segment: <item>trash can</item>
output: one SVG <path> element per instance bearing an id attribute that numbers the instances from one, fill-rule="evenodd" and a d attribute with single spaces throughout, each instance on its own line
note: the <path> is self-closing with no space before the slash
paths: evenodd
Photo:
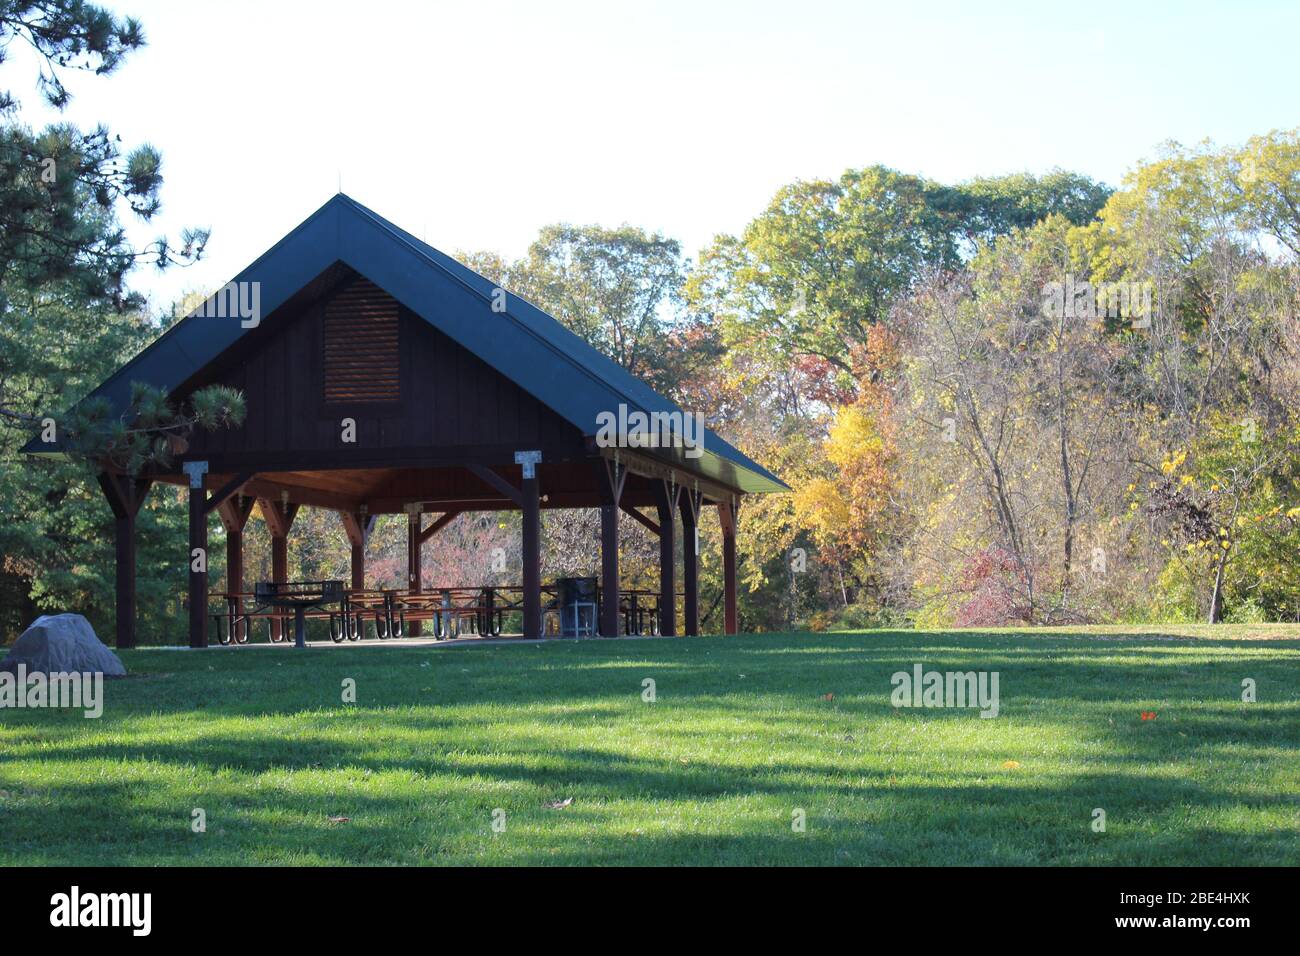
<path id="1" fill-rule="evenodd" d="M 560 636 L 569 637 L 595 636 L 597 615 L 597 577 L 561 577 L 556 580 L 561 625 Z"/>

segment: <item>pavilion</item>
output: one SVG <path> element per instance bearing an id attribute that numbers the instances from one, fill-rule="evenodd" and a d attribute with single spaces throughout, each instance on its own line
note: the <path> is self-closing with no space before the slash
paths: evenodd
<path id="1" fill-rule="evenodd" d="M 660 540 L 659 632 L 671 636 L 676 630 L 675 536 L 681 520 L 684 633 L 699 633 L 696 526 L 706 508 L 717 508 L 723 536 L 724 632 L 737 631 L 735 532 L 743 495 L 789 490 L 779 479 L 705 428 L 701 446 L 640 447 L 597 441 L 599 421 L 628 410 L 661 417 L 682 411 L 544 313 L 340 193 L 91 393 L 117 409 L 127 409 L 133 381 L 166 388 L 177 401 L 205 385 L 224 384 L 242 391 L 247 417 L 239 428 L 194 434 L 173 465 L 132 475 L 107 467 L 99 482 L 116 519 L 116 646 L 135 645 L 135 518 L 155 482 L 189 488 L 189 554 L 207 550 L 208 518 L 215 511 L 226 529 L 228 589 L 244 590 L 243 528 L 256 505 L 272 533 L 272 578 L 285 582 L 288 538 L 297 511 L 306 505 L 340 512 L 351 544 L 351 588 L 365 589 L 365 546 L 377 514 L 408 514 L 410 589 L 419 592 L 422 546 L 461 511 L 521 510 L 523 635 L 541 636 L 540 508 L 599 508 L 601 533 L 599 632 L 611 636 L 619 629 L 619 522 L 626 514 L 652 530 Z M 189 645 L 208 644 L 208 573 L 189 567 Z M 24 450 L 37 455 L 60 452 L 34 440 Z M 638 508 L 655 508 L 656 521 Z"/>

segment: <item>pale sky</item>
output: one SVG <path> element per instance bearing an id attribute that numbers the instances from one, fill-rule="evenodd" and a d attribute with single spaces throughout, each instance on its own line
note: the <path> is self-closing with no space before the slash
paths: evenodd
<path id="1" fill-rule="evenodd" d="M 1300 4 L 1253 2 L 1044 3 L 1040 2 L 634 2 L 333 2 L 108 0 L 109 7 L 141 18 L 149 43 L 110 77 L 73 76 L 67 119 L 84 124 L 104 121 L 130 145 L 151 141 L 164 154 L 164 215 L 136 237 L 198 224 L 214 230 L 206 262 L 184 272 L 139 271 L 132 282 L 161 308 L 182 291 L 223 284 L 339 189 L 444 251 L 488 249 L 520 255 L 543 224 L 558 222 L 640 225 L 679 238 L 691 257 L 718 232 L 738 232 L 781 185 L 879 162 L 946 181 L 1016 171 L 1077 170 L 1112 183 L 1164 140 L 1238 142 L 1254 134 L 1300 125 L 1296 99 Z M 43 121 L 31 60 L 17 55 L 0 70 L 0 82 L 20 98 L 27 123 Z"/>

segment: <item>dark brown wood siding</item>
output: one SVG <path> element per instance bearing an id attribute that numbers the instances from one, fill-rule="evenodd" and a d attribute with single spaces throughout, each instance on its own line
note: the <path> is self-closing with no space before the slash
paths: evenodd
<path id="1" fill-rule="evenodd" d="M 266 329 L 257 346 L 219 369 L 204 384 L 219 382 L 242 390 L 247 404 L 247 418 L 242 428 L 195 434 L 188 457 L 229 454 L 339 451 L 339 465 L 345 465 L 349 453 L 379 449 L 439 449 L 509 445 L 518 449 L 579 444 L 579 430 L 415 314 L 380 292 L 396 313 L 398 338 L 398 401 L 327 401 L 326 319 L 344 311 L 323 300 L 303 307 L 293 316 L 275 316 L 275 325 Z M 344 418 L 356 420 L 356 443 L 342 441 Z M 371 299 L 366 307 L 370 314 L 383 314 L 384 304 Z M 356 296 L 346 288 L 335 296 Z M 358 399 L 375 399 L 374 392 Z"/>

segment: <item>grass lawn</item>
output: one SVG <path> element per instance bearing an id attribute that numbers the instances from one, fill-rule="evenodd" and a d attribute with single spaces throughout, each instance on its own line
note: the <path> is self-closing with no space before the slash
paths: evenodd
<path id="1" fill-rule="evenodd" d="M 1300 864 L 1300 627 L 1225 629 L 876 632 L 433 648 L 378 647 L 125 652 L 131 678 L 106 684 L 105 714 L 96 721 L 68 711 L 0 710 L 0 864 L 1173 864 Z M 975 709 L 894 709 L 890 676 L 917 663 L 934 670 L 988 670 L 1000 673 L 1000 716 L 982 720 Z M 1258 703 L 1241 702 L 1242 678 L 1257 681 Z M 356 680 L 357 704 L 341 702 L 344 678 Z M 207 832 L 191 832 L 193 809 L 206 811 Z M 643 679 L 655 680 L 656 703 L 642 702 Z M 1094 807 L 1106 811 L 1106 832 L 1091 829 Z M 793 831 L 792 813 L 806 813 L 806 832 Z M 491 826 L 497 808 L 504 811 L 504 832 Z"/>

